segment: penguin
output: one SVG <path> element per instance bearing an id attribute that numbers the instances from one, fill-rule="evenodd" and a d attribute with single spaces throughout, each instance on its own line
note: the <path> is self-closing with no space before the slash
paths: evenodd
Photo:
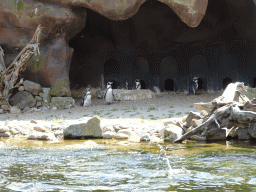
<path id="1" fill-rule="evenodd" d="M 192 88 L 193 94 L 196 95 L 198 88 L 198 77 L 193 77 L 193 81 Z"/>
<path id="2" fill-rule="evenodd" d="M 135 89 L 138 90 L 142 89 L 141 88 L 141 84 L 139 79 L 136 79 L 135 81 L 136 85 Z"/>
<path id="3" fill-rule="evenodd" d="M 112 86 L 113 82 L 108 82 L 107 85 L 107 90 L 105 94 L 105 97 L 104 97 L 106 101 L 107 106 L 108 105 L 113 103 L 113 93 Z"/>
<path id="4" fill-rule="evenodd" d="M 82 106 L 90 106 L 91 104 L 91 97 L 90 88 L 87 88 L 87 91 L 85 95 L 84 95 L 80 104 Z"/>

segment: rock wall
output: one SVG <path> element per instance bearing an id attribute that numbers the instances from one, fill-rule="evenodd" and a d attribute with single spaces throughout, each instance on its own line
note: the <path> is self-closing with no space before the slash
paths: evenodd
<path id="1" fill-rule="evenodd" d="M 113 0 L 109 1 L 95 0 L 18 0 L 14 1 L 2 0 L 0 4 L 0 46 L 5 50 L 5 62 L 8 66 L 22 48 L 29 42 L 36 28 L 40 24 L 44 27 L 40 47 L 41 55 L 33 58 L 28 65 L 23 77 L 45 86 L 50 86 L 58 79 L 65 79 L 70 80 L 72 86 L 76 85 L 85 86 L 89 84 L 93 86 L 100 86 L 103 74 L 105 81 L 114 80 L 121 86 L 127 79 L 131 87 L 137 77 L 142 79 L 145 84 L 145 88 L 151 88 L 156 85 L 163 90 L 170 89 L 174 91 L 187 90 L 192 76 L 199 75 L 205 89 L 221 89 L 225 78 L 233 81 L 240 80 L 254 86 L 256 82 L 252 69 L 255 64 L 254 52 L 255 46 L 256 17 L 255 4 L 253 0 L 244 1 L 236 0 L 232 1 L 226 0 L 192 0 L 188 1 L 178 0 Z M 105 74 L 106 63 L 110 63 L 110 74 Z M 197 62 L 194 57 L 204 57 Z M 204 70 L 200 73 L 201 65 Z"/>

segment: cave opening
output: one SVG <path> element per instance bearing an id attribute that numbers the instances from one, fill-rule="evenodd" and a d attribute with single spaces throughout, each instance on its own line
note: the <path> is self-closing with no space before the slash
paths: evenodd
<path id="1" fill-rule="evenodd" d="M 223 79 L 223 89 L 225 90 L 227 86 L 231 83 L 232 83 L 232 79 L 228 77 L 227 77 Z"/>
<path id="2" fill-rule="evenodd" d="M 164 82 L 164 90 L 167 91 L 174 91 L 174 81 L 171 79 L 166 79 Z"/>
<path id="3" fill-rule="evenodd" d="M 103 77 L 105 86 L 108 81 L 114 81 L 113 88 L 122 87 L 128 80 L 129 88 L 133 87 L 135 78 L 143 79 L 141 83 L 142 88 L 153 88 L 153 86 L 159 86 L 162 90 L 174 90 L 174 82 L 168 82 L 171 76 L 177 78 L 175 90 L 186 89 L 187 84 L 185 79 L 194 76 L 200 76 L 203 78 L 198 80 L 199 85 L 199 89 L 207 89 L 207 81 L 204 79 L 207 75 L 209 66 L 217 70 L 218 56 L 205 47 L 216 47 L 216 43 L 221 46 L 235 39 L 241 39 L 241 37 L 230 21 L 229 16 L 225 9 L 227 5 L 225 1 L 219 2 L 210 1 L 205 15 L 202 21 L 198 27 L 194 28 L 189 27 L 184 23 L 180 19 L 172 9 L 163 3 L 155 0 L 151 0 L 143 3 L 136 14 L 125 20 L 111 20 L 89 9 L 85 8 L 87 12 L 87 17 L 86 26 L 74 38 L 69 41 L 69 46 L 74 48 L 74 52 L 70 67 L 69 75 L 71 86 L 77 85 L 86 87 L 89 83 L 93 87 L 99 87 L 102 82 L 102 75 Z M 223 80 L 223 87 L 226 87 L 227 82 Z M 221 77 L 218 81 L 218 87 L 221 83 Z M 218 31 L 214 30 L 218 25 Z M 213 32 L 208 35 L 209 30 Z M 168 58 L 165 62 L 164 58 Z M 223 25 L 226 23 L 230 25 Z"/>

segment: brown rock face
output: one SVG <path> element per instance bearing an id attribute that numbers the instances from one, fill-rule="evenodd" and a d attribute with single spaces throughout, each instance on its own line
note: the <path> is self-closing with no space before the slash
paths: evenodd
<path id="1" fill-rule="evenodd" d="M 169 90 L 180 90 L 187 86 L 190 76 L 198 75 L 205 86 L 210 80 L 213 87 L 222 88 L 222 79 L 237 80 L 242 77 L 248 82 L 252 83 L 253 74 L 249 77 L 244 77 L 247 73 L 246 69 L 253 69 L 255 57 L 250 52 L 255 52 L 253 46 L 243 42 L 238 45 L 232 42 L 247 40 L 255 43 L 256 37 L 256 13 L 254 1 L 228 0 L 107 0 L 22 0 L 18 1 L 1 0 L 0 5 L 0 46 L 5 50 L 5 62 L 8 66 L 18 53 L 30 40 L 36 28 L 40 24 L 44 27 L 40 45 L 41 55 L 32 58 L 28 65 L 23 77 L 42 85 L 50 87 L 56 80 L 64 78 L 74 84 L 85 86 L 89 84 L 98 88 L 102 82 L 110 80 L 120 82 L 120 87 L 128 78 L 130 89 L 136 78 L 141 78 L 145 88 L 150 88 L 149 84 L 159 85 L 162 91 L 166 80 L 171 84 Z M 227 75 L 223 73 L 234 66 L 238 67 Z M 237 71 L 243 72 L 239 77 Z"/>

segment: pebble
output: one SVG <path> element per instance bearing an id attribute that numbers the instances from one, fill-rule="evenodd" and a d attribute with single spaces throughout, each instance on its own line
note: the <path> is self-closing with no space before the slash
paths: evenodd
<path id="1" fill-rule="evenodd" d="M 116 133 L 117 132 L 112 132 L 108 131 L 103 134 L 103 139 L 111 139 L 115 137 Z"/>

